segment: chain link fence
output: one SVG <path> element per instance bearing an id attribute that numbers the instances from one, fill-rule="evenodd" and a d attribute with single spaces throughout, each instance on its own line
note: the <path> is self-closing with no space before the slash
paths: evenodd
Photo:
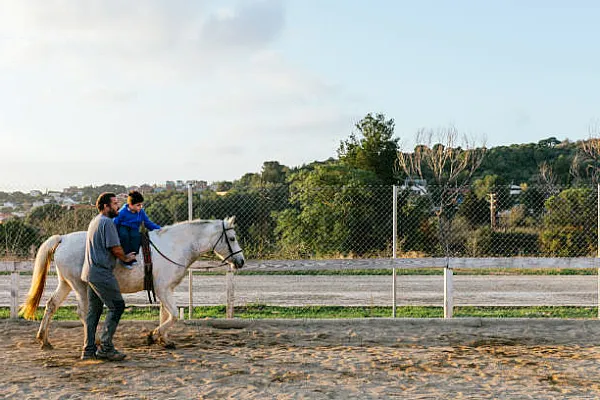
<path id="1" fill-rule="evenodd" d="M 597 255 L 598 196 L 596 186 L 560 187 L 553 185 L 524 185 L 461 189 L 421 186 L 399 187 L 397 202 L 397 257 L 499 257 L 522 256 L 551 257 L 580 257 Z M 337 186 L 299 187 L 283 185 L 271 185 L 219 192 L 208 189 L 193 192 L 192 218 L 213 219 L 236 215 L 238 235 L 247 259 L 368 258 L 392 256 L 393 206 L 393 188 L 389 186 Z M 0 192 L 0 259 L 32 259 L 38 246 L 51 235 L 87 229 L 88 223 L 97 213 L 92 203 L 97 193 L 28 194 L 16 192 Z M 164 226 L 188 219 L 188 193 L 187 189 L 145 193 L 145 209 L 151 220 Z M 119 193 L 121 202 L 125 201 L 126 193 Z"/>

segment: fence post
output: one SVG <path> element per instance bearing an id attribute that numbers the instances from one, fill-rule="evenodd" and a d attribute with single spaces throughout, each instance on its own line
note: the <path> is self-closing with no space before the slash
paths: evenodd
<path id="1" fill-rule="evenodd" d="M 226 318 L 231 319 L 234 317 L 234 274 L 232 271 L 228 270 L 226 274 Z"/>
<path id="2" fill-rule="evenodd" d="M 10 311 L 10 319 L 17 319 L 18 315 L 19 287 L 19 279 L 20 277 L 16 267 L 16 263 L 17 262 L 13 261 L 11 271 L 11 288 Z"/>
<path id="3" fill-rule="evenodd" d="M 597 186 L 597 257 L 600 258 L 600 182 Z M 597 271 L 597 275 L 598 305 L 598 318 L 600 318 L 600 265 Z"/>
<path id="4" fill-rule="evenodd" d="M 392 258 L 396 260 L 397 254 L 397 205 L 398 187 L 395 185 L 393 185 L 393 211 L 392 215 L 393 221 L 393 253 Z M 397 290 L 396 281 L 397 275 L 395 265 L 392 271 L 392 318 L 396 318 L 397 298 Z"/>
<path id="5" fill-rule="evenodd" d="M 193 309 L 193 270 L 189 268 L 188 273 L 188 297 L 189 295 L 188 302 L 188 319 L 192 321 Z"/>
<path id="6" fill-rule="evenodd" d="M 193 220 L 193 196 L 192 183 L 188 183 L 188 220 L 191 221 Z"/>
<path id="7" fill-rule="evenodd" d="M 188 294 L 189 298 L 188 307 L 188 319 L 192 321 L 193 309 L 193 273 L 192 269 L 189 269 L 188 282 Z M 193 221 L 193 200 L 192 183 L 188 183 L 188 221 Z"/>
<path id="8" fill-rule="evenodd" d="M 452 318 L 453 314 L 453 285 L 452 281 L 453 276 L 453 272 L 448 263 L 444 269 L 444 318 Z"/>

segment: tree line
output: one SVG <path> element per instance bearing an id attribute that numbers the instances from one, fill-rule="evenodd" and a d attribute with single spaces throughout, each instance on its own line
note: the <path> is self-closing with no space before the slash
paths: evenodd
<path id="1" fill-rule="evenodd" d="M 460 136 L 454 128 L 420 131 L 416 148 L 409 152 L 400 149 L 394 121 L 381 114 L 367 114 L 354 128 L 348 138 L 341 140 L 335 156 L 298 167 L 288 167 L 276 161 L 265 161 L 260 172 L 246 174 L 234 181 L 216 182 L 216 189 L 193 193 L 193 217 L 209 219 L 236 215 L 238 235 L 248 258 L 289 258 L 390 256 L 392 241 L 392 185 L 401 186 L 397 200 L 399 251 L 404 255 L 429 256 L 505 256 L 518 255 L 585 256 L 596 252 L 596 194 L 591 185 L 596 182 L 598 159 L 592 150 L 596 139 L 576 142 L 560 141 L 553 137 L 534 143 L 487 148 L 456 140 Z M 35 209 L 24 218 L 15 218 L 0 224 L 1 256 L 29 257 L 40 243 L 51 234 L 85 230 L 95 211 L 91 207 L 71 210 L 50 204 Z M 188 219 L 187 194 L 171 190 L 146 196 L 145 210 L 151 218 L 163 226 Z M 519 187 L 519 194 L 511 194 L 510 184 Z M 425 192 L 419 185 L 427 182 Z"/>

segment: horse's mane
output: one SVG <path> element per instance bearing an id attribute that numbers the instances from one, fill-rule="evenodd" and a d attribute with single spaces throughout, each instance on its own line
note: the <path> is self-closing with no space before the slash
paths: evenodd
<path id="1" fill-rule="evenodd" d="M 183 221 L 177 222 L 173 224 L 164 226 L 159 230 L 157 231 L 157 235 L 162 235 L 172 230 L 184 225 L 199 225 L 213 223 L 217 221 L 218 220 L 212 220 L 194 219 L 196 220 L 188 221 Z"/>

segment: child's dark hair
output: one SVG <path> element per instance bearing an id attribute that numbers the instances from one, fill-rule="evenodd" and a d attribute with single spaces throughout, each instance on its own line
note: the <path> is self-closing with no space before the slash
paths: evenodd
<path id="1" fill-rule="evenodd" d="M 99 212 L 103 212 L 105 204 L 110 206 L 111 202 L 111 198 L 116 197 L 116 194 L 111 192 L 102 192 L 97 199 L 96 204 L 96 206 Z"/>
<path id="2" fill-rule="evenodd" d="M 144 202 L 144 198 L 142 194 L 135 190 L 131 190 L 133 191 L 130 191 L 127 199 L 127 204 L 132 205 Z"/>

